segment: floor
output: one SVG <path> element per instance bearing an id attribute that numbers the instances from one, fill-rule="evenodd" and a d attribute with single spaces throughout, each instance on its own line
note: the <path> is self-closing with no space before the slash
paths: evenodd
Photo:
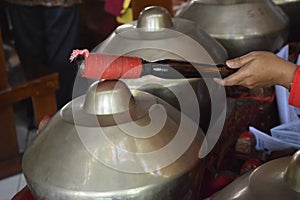
<path id="1" fill-rule="evenodd" d="M 26 184 L 25 179 L 23 175 L 24 174 L 18 174 L 7 178 L 0 181 L 0 200 L 11 200 L 14 195 L 23 188 Z"/>

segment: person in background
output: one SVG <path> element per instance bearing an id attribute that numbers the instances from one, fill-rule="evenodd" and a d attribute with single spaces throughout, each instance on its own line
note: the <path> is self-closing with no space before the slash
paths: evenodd
<path id="1" fill-rule="evenodd" d="M 290 90 L 289 104 L 300 108 L 300 68 L 295 64 L 291 62 L 285 60 L 279 57 L 275 54 L 271 52 L 263 51 L 253 51 L 243 56 L 225 61 L 229 68 L 239 69 L 238 71 L 222 80 L 220 79 L 215 79 L 216 82 L 225 86 L 241 85 L 250 89 L 267 87 L 275 85 L 280 85 Z"/>
<path id="2" fill-rule="evenodd" d="M 27 79 L 35 78 L 40 75 L 45 71 L 52 72 L 58 72 L 60 88 L 57 92 L 57 104 L 59 109 L 69 101 L 72 99 L 72 93 L 74 81 L 76 76 L 77 70 L 69 61 L 69 57 L 73 49 L 77 47 L 79 20 L 79 5 L 82 0 L 6 0 L 8 6 L 14 34 L 15 47 L 18 53 Z"/>

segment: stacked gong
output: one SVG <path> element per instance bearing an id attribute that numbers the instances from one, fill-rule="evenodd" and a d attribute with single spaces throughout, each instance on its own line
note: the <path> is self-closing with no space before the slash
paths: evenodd
<path id="1" fill-rule="evenodd" d="M 191 20 L 195 22 L 212 37 L 216 39 L 225 47 L 229 54 L 229 57 L 237 57 L 254 50 L 265 50 L 275 52 L 279 50 L 287 40 L 288 34 L 288 28 L 289 20 L 286 14 L 276 5 L 270 0 L 191 0 L 186 6 L 176 13 L 177 17 Z"/>
<path id="2" fill-rule="evenodd" d="M 200 79 L 186 80 L 163 80 L 150 76 L 134 80 L 93 80 L 84 94 L 75 98 L 54 115 L 29 146 L 24 153 L 22 166 L 27 183 L 36 200 L 51 200 L 55 199 L 76 200 L 138 199 L 145 200 L 162 199 L 166 200 L 181 199 L 193 200 L 197 198 L 202 179 L 204 167 L 204 161 L 201 157 L 201 151 L 205 135 L 199 125 L 200 117 L 206 116 L 210 120 L 210 113 L 204 112 L 200 113 L 199 104 L 210 105 L 210 92 L 205 81 Z M 150 7 L 143 11 L 139 20 L 118 27 L 107 40 L 97 46 L 93 51 L 123 55 L 135 55 L 149 61 L 167 58 L 186 60 L 213 64 L 223 62 L 227 57 L 227 52 L 217 41 L 196 27 L 195 23 L 184 19 L 172 19 L 165 9 L 157 7 Z M 174 98 L 180 98 L 186 101 L 178 109 L 171 104 Z M 214 94 L 220 94 L 217 89 L 219 85 L 213 84 Z M 190 114 L 199 115 L 192 119 Z M 187 109 L 187 114 L 179 111 Z"/>
<path id="3" fill-rule="evenodd" d="M 129 55 L 136 56 L 148 61 L 152 61 L 164 59 L 186 60 L 190 62 L 194 62 L 212 64 L 224 63 L 228 56 L 227 52 L 222 45 L 200 28 L 195 22 L 185 19 L 171 17 L 167 10 L 161 7 L 153 6 L 144 9 L 140 14 L 138 20 L 120 26 L 104 41 L 96 47 L 93 51 L 97 52 L 121 55 Z M 221 99 L 217 97 L 213 95 L 219 96 L 225 93 L 223 89 L 211 79 L 168 80 L 159 78 L 152 76 L 147 76 L 139 79 L 129 80 L 123 80 L 131 89 L 137 89 L 148 92 L 163 99 L 186 114 L 193 118 L 194 109 L 188 105 L 194 105 L 194 98 L 188 92 L 195 93 L 198 102 L 200 113 L 200 118 L 199 125 L 205 132 L 208 128 L 213 114 L 218 115 L 217 112 L 211 113 L 212 104 L 219 104 L 210 101 L 213 99 Z M 189 91 L 191 86 L 194 91 Z"/>
<path id="4" fill-rule="evenodd" d="M 240 177 L 222 190 L 215 195 L 211 200 L 230 200 L 234 199 L 253 200 L 259 200 L 270 199 L 274 200 L 293 199 L 300 199 L 300 182 L 299 184 L 300 176 L 300 150 L 293 155 L 294 156 L 280 158 L 275 160 L 270 161 L 262 165 L 253 171 L 246 174 Z"/>
<path id="5" fill-rule="evenodd" d="M 299 14 L 300 6 L 300 0 L 273 0 L 273 2 L 281 8 L 286 14 L 289 18 L 290 22 L 289 29 L 289 34 L 288 41 L 291 42 L 299 42 L 300 40 L 300 30 L 299 26 L 300 22 Z"/>

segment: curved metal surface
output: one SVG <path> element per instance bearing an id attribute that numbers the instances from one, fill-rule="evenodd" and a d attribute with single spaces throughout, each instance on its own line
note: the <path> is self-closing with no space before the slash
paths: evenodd
<path id="1" fill-rule="evenodd" d="M 299 193 L 300 193 L 300 157 L 300 151 L 297 151 L 293 156 L 284 174 L 284 179 L 288 186 Z"/>
<path id="2" fill-rule="evenodd" d="M 138 21 L 119 26 L 107 39 L 96 47 L 93 51 L 98 52 L 109 53 L 123 55 L 131 55 L 140 57 L 145 60 L 152 61 L 162 59 L 175 59 L 214 64 L 219 63 L 224 63 L 228 56 L 227 52 L 222 45 L 197 26 L 196 23 L 189 20 L 176 18 L 164 19 L 170 17 L 165 13 L 165 9 L 156 6 L 148 8 L 146 13 L 141 13 Z M 175 94 L 179 94 L 182 96 L 188 96 L 185 93 L 188 83 L 193 89 L 198 99 L 201 112 L 200 122 L 199 123 L 201 128 L 206 131 L 209 125 L 211 112 L 211 105 L 210 96 L 206 81 L 201 79 L 180 80 L 166 80 L 151 76 L 146 76 L 139 79 L 133 80 L 122 80 L 128 85 L 130 89 L 137 89 L 149 92 L 161 98 L 175 107 L 180 111 L 181 108 Z M 162 28 L 166 25 L 161 25 L 155 28 L 156 31 L 148 31 L 141 26 L 147 26 L 147 23 L 142 23 L 143 19 L 148 17 L 161 18 L 165 18 L 161 21 L 172 21 L 172 26 L 167 28 Z M 216 92 L 219 89 L 217 83 L 211 83 L 211 87 L 214 87 Z M 186 98 L 186 105 L 192 99 Z M 142 28 L 137 28 L 139 23 Z"/>
<path id="3" fill-rule="evenodd" d="M 98 115 L 106 115 L 123 112 L 127 111 L 134 106 L 134 99 L 129 89 L 123 82 L 119 81 L 118 82 L 112 81 L 107 81 L 100 84 L 96 82 L 91 85 L 88 92 L 83 105 L 83 110 L 88 113 Z"/>
<path id="4" fill-rule="evenodd" d="M 204 0 L 198 0 L 196 1 L 192 1 L 181 10 L 176 13 L 176 17 L 192 20 L 200 26 L 211 36 L 218 40 L 226 49 L 229 53 L 229 57 L 236 57 L 254 50 L 266 50 L 275 52 L 281 48 L 287 39 L 289 19 L 283 11 L 271 1 L 267 0 L 259 0 L 232 2 L 229 4 L 222 4 L 224 3 L 217 4 Z"/>
<path id="5" fill-rule="evenodd" d="M 204 162 L 197 157 L 204 137 L 203 132 L 199 129 L 190 145 L 179 155 L 177 159 L 160 168 L 157 162 L 170 159 L 170 153 L 161 153 L 155 157 L 142 157 L 138 156 L 151 152 L 156 152 L 167 146 L 172 153 L 178 152 L 178 145 L 168 146 L 174 140 L 182 122 L 182 114 L 167 103 L 148 93 L 136 90 L 131 96 L 134 101 L 133 105 L 129 108 L 131 119 L 121 109 L 119 113 L 95 115 L 92 111 L 87 113 L 83 104 L 89 94 L 77 98 L 69 103 L 49 121 L 45 127 L 25 151 L 22 164 L 24 174 L 28 185 L 37 200 L 51 200 L 55 199 L 78 200 L 97 199 L 101 200 L 114 199 L 174 199 L 178 197 L 182 199 L 195 199 L 202 176 Z M 166 119 L 161 130 L 151 137 L 142 137 L 144 133 L 139 131 L 144 129 L 134 128 L 138 125 L 143 127 L 148 125 L 152 121 L 150 112 L 153 106 L 158 104 L 163 107 L 167 114 Z M 105 93 L 116 88 L 116 92 L 123 94 L 118 90 L 128 90 L 122 82 L 120 88 L 115 81 L 104 81 L 92 85 L 88 93 Z M 90 102 L 107 106 L 106 102 L 117 102 L 113 100 L 120 97 L 116 95 L 108 95 L 106 99 L 100 101 Z M 132 168 L 132 164 L 142 168 L 143 172 L 131 172 L 118 167 Z M 154 170 L 150 170 L 152 165 L 156 166 Z M 129 156 L 128 152 L 132 152 L 134 156 Z M 121 147 L 126 151 L 120 151 Z"/>
<path id="6" fill-rule="evenodd" d="M 227 53 L 223 46 L 205 32 L 200 29 L 194 22 L 184 19 L 172 18 L 166 14 L 166 9 L 156 6 L 151 6 L 142 11 L 138 20 L 120 26 L 103 42 L 96 47 L 93 51 L 98 52 L 104 52 L 109 53 L 134 55 L 139 56 L 149 61 L 167 58 L 182 59 L 189 59 L 191 61 L 214 64 L 219 63 L 223 63 L 228 57 Z M 148 31 L 151 26 L 155 27 L 150 32 Z M 153 21 L 158 23 L 150 23 Z"/>
<path id="7" fill-rule="evenodd" d="M 288 41 L 291 42 L 299 42 L 300 40 L 300 30 L 299 26 L 300 22 L 299 12 L 300 8 L 300 0 L 273 0 L 273 2 L 279 6 L 286 14 L 289 18 L 290 21 L 288 29 L 289 30 L 289 34 Z"/>
<path id="8" fill-rule="evenodd" d="M 299 157 L 300 151 L 297 151 L 293 156 L 281 158 L 274 160 L 268 162 L 262 165 L 253 171 L 246 174 L 236 180 L 217 193 L 212 199 L 215 200 L 238 200 L 236 199 L 251 200 L 255 199 L 259 200 L 270 199 L 274 200 L 291 199 L 300 199 L 300 194 L 299 179 L 300 175 L 299 171 L 300 167 L 300 155 Z"/>
<path id="9" fill-rule="evenodd" d="M 273 2 L 279 5 L 284 4 L 288 4 L 294 2 L 300 2 L 299 0 L 272 0 Z"/>
<path id="10" fill-rule="evenodd" d="M 166 9 L 156 9 L 156 7 L 152 6 L 148 7 L 147 7 L 141 12 L 137 21 L 137 28 L 144 28 L 148 31 L 157 31 L 162 29 L 163 28 L 171 28 L 173 27 L 173 23 L 171 17 L 171 16 L 169 13 Z"/>
<path id="11" fill-rule="evenodd" d="M 216 4 L 223 5 L 242 3 L 248 2 L 261 1 L 259 0 L 190 0 L 192 1 L 196 1 L 201 2 L 207 4 Z"/>

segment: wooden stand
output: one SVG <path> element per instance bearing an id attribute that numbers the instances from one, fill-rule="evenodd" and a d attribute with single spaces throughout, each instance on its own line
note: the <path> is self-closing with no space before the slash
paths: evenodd
<path id="1" fill-rule="evenodd" d="M 6 69 L 6 63 L 4 55 L 1 31 L 0 32 L 0 96 L 0 179 L 22 172 L 21 165 L 21 155 L 19 152 L 18 142 L 16 132 L 15 121 L 13 109 L 13 103 L 24 99 L 31 98 L 33 103 L 35 119 L 37 123 L 47 114 L 52 115 L 57 111 L 55 93 L 59 86 L 58 75 L 57 73 L 52 73 L 18 85 L 13 87 L 8 84 L 8 79 Z"/>

